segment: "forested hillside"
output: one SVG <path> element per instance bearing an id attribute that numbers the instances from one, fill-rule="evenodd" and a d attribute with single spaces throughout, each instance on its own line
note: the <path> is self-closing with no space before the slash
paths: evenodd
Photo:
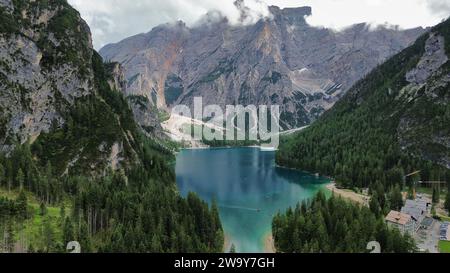
<path id="1" fill-rule="evenodd" d="M 384 217 L 374 215 L 369 208 L 356 206 L 339 198 L 333 196 L 328 200 L 323 193 L 319 193 L 313 200 L 300 204 L 294 209 L 290 209 L 285 213 L 276 215 L 273 221 L 273 233 L 276 247 L 279 252 L 290 253 L 368 253 L 367 246 L 369 242 L 374 241 L 380 242 L 382 253 L 405 253 L 412 252 L 416 250 L 415 244 L 413 239 L 407 235 L 403 237 L 397 229 L 389 229 L 384 221 Z"/>
<path id="2" fill-rule="evenodd" d="M 282 165 L 320 173 L 334 177 L 342 187 L 367 187 L 376 183 L 383 185 L 386 189 L 395 184 L 402 185 L 407 174 L 420 170 L 420 178 L 425 181 L 450 181 L 450 60 L 450 19 L 433 28 L 417 40 L 414 44 L 375 69 L 364 79 L 358 82 L 347 95 L 313 125 L 300 133 L 283 139 L 277 157 L 277 162 Z"/>
<path id="3" fill-rule="evenodd" d="M 132 111 L 120 92 L 107 82 L 112 76 L 100 57 L 92 48 L 89 29 L 77 12 L 63 0 L 36 1 L 0 0 L 0 87 L 1 147 L 3 152 L 0 156 L 0 236 L 5 239 L 0 242 L 0 251 L 43 252 L 65 252 L 67 241 L 79 241 L 83 252 L 217 252 L 223 249 L 223 233 L 216 206 L 211 207 L 192 194 L 183 199 L 177 192 L 173 167 L 169 163 L 174 160 L 172 153 L 164 146 L 144 136 L 134 121 Z"/>

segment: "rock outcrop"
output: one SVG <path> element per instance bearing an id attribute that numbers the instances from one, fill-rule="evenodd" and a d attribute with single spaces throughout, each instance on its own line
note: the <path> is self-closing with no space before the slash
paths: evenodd
<path id="1" fill-rule="evenodd" d="M 14 141 L 22 143 L 30 139 L 35 140 L 42 131 L 48 132 L 52 125 L 62 125 L 64 121 L 59 110 L 60 105 L 56 102 L 60 99 L 70 104 L 77 98 L 87 95 L 92 92 L 93 82 L 92 69 L 87 66 L 74 65 L 68 61 L 75 63 L 90 59 L 92 54 L 89 29 L 79 16 L 73 18 L 75 29 L 61 30 L 55 25 L 60 23 L 63 6 L 55 7 L 45 7 L 37 2 L 31 3 L 26 7 L 14 7 L 12 1 L 3 1 L 0 3 L 2 20 L 2 31 L 0 37 L 0 105 L 1 129 L 0 140 L 4 151 L 10 149 Z M 7 19 L 18 20 L 14 25 L 8 25 Z M 64 47 L 66 51 L 54 52 L 58 47 Z M 54 31 L 45 32 L 50 23 Z M 72 40 L 63 32 L 73 34 Z M 73 53 L 80 51 L 79 57 Z"/>
<path id="2" fill-rule="evenodd" d="M 444 64 L 448 61 L 448 58 L 445 51 L 445 41 L 443 36 L 431 32 L 431 35 L 426 42 L 425 48 L 425 52 L 416 68 L 406 74 L 406 80 L 412 84 L 419 85 L 426 83 L 430 76 L 438 70 Z"/>
<path id="3" fill-rule="evenodd" d="M 128 95 L 127 100 L 133 112 L 133 116 L 145 134 L 150 137 L 156 138 L 160 140 L 166 139 L 167 137 L 163 132 L 163 128 L 162 128 L 158 110 L 155 106 L 151 104 L 147 97 L 138 95 Z M 107 72 L 110 76 L 108 83 L 111 89 L 124 94 L 127 94 L 128 82 L 125 76 L 125 71 L 120 63 L 107 63 L 106 66 Z"/>
<path id="4" fill-rule="evenodd" d="M 449 58 L 450 52 L 446 52 L 446 43 L 450 43 L 450 40 L 445 40 L 444 36 L 436 32 L 431 32 L 425 43 L 424 49 L 424 53 L 416 67 L 406 74 L 406 81 L 410 83 L 402 89 L 398 98 L 399 101 L 404 100 L 409 102 L 411 106 L 401 117 L 398 128 L 398 140 L 403 151 L 409 151 L 419 157 L 435 162 L 450 169 L 450 66 Z M 446 37 L 449 39 L 450 35 Z"/>

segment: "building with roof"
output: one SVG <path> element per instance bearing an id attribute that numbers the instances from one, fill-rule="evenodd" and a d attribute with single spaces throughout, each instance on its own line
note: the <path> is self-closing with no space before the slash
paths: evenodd
<path id="1" fill-rule="evenodd" d="M 412 217 L 412 216 L 401 212 L 395 211 L 391 211 L 385 218 L 386 222 L 390 227 L 397 228 L 403 233 L 407 233 L 413 235 L 416 230 L 416 223 Z"/>
<path id="2" fill-rule="evenodd" d="M 424 197 L 420 196 L 419 196 L 414 200 L 406 200 L 405 205 L 402 207 L 401 212 L 402 213 L 410 215 L 415 222 L 415 224 L 416 232 L 421 226 L 421 225 L 431 212 L 431 205 L 432 207 L 431 201 Z"/>

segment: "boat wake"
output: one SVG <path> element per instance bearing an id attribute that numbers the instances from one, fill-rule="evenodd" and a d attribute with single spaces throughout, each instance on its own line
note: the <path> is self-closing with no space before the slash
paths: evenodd
<path id="1" fill-rule="evenodd" d="M 250 211 L 257 212 L 261 212 L 261 209 L 252 208 L 246 207 L 237 206 L 233 206 L 219 205 L 219 207 L 229 209 L 245 210 Z"/>

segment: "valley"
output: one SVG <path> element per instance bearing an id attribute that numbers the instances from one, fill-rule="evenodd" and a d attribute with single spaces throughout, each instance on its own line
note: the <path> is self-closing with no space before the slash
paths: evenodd
<path id="1" fill-rule="evenodd" d="M 144 32 L 96 49 L 93 44 L 99 25 L 109 25 L 107 20 L 87 24 L 83 15 L 65 0 L 0 0 L 0 239 L 0 253 L 66 253 L 69 241 L 79 243 L 82 253 L 190 253 L 197 254 L 228 253 L 368 253 L 368 242 L 376 242 L 384 253 L 448 252 L 448 226 L 450 211 L 450 18 L 432 27 L 405 28 L 359 22 L 339 30 L 310 24 L 315 11 L 310 7 L 277 7 L 258 2 L 268 14 L 255 16 L 244 0 L 233 1 L 232 8 L 239 16 L 233 19 L 218 12 L 207 11 L 195 25 L 180 21 L 157 25 Z M 182 258 L 177 267 L 207 268 L 208 260 Z M 192 135 L 204 129 L 219 138 Z M 230 114 L 223 111 L 228 106 L 243 106 Z M 184 113 L 171 112 L 185 105 Z M 197 100 L 203 101 L 200 109 L 195 109 Z M 258 122 L 265 115 L 269 122 Z"/>

